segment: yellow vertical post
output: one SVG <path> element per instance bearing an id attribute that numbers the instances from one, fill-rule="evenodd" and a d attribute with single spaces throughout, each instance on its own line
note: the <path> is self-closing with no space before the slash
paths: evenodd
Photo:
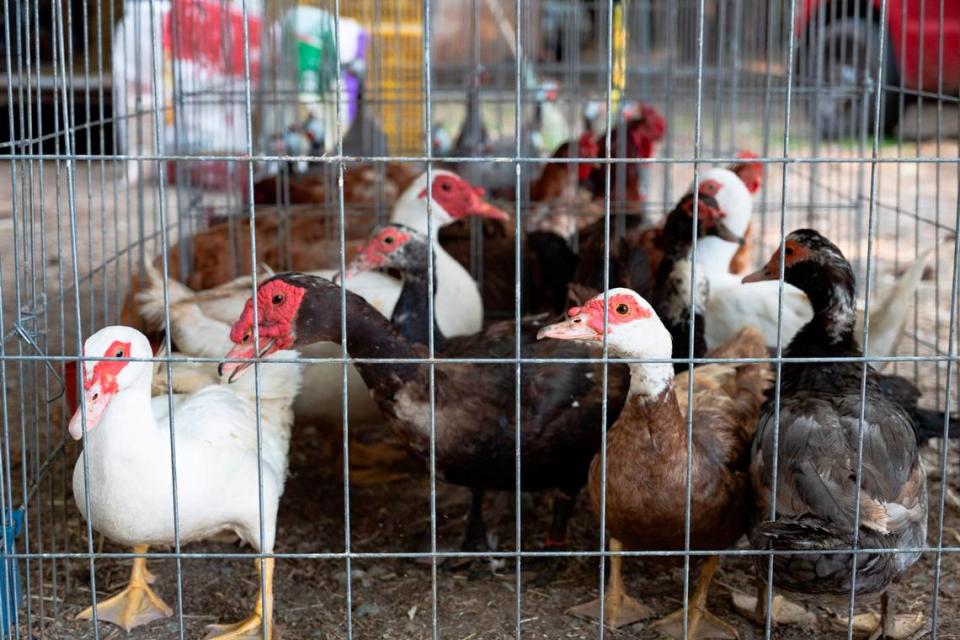
<path id="1" fill-rule="evenodd" d="M 619 103 L 622 98 L 626 84 L 627 36 L 624 13 L 627 0 L 619 0 L 613 4 L 612 27 L 612 66 L 611 89 L 611 110 L 616 114 Z"/>
<path id="2" fill-rule="evenodd" d="M 365 90 L 369 110 L 376 115 L 388 140 L 393 155 L 422 155 L 424 151 L 424 122 L 425 100 L 423 70 L 424 64 L 423 40 L 424 20 L 422 3 L 418 0 L 354 0 L 340 3 L 342 14 L 358 21 L 372 38 L 367 48 L 367 74 Z"/>

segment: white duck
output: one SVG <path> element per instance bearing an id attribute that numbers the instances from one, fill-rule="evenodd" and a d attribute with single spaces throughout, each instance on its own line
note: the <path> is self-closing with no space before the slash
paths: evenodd
<path id="1" fill-rule="evenodd" d="M 780 283 L 776 280 L 742 283 L 742 276 L 730 272 L 729 265 L 740 246 L 712 235 L 697 241 L 697 261 L 709 283 L 710 294 L 705 311 L 705 339 L 709 350 L 727 342 L 746 326 L 753 326 L 760 330 L 769 349 L 776 350 Z M 932 253 L 932 249 L 921 254 L 885 295 L 875 298 L 871 306 L 868 354 L 876 356 L 888 356 L 894 354 L 908 316 L 909 303 Z M 712 186 L 712 194 L 725 215 L 724 224 L 733 234 L 744 237 L 752 217 L 752 195 L 756 190 L 757 182 L 745 185 L 741 176 L 726 168 L 713 168 L 701 174 L 700 185 Z M 783 282 L 783 312 L 780 341 L 785 347 L 798 331 L 812 319 L 813 312 L 808 298 L 800 289 Z M 863 335 L 863 312 L 858 309 L 856 335 Z M 756 174 L 750 174 L 751 180 L 756 180 Z"/>
<path id="2" fill-rule="evenodd" d="M 505 220 L 508 215 L 484 200 L 482 191 L 449 171 L 433 170 L 430 210 L 437 282 L 435 314 L 439 327 L 447 336 L 468 335 L 481 330 L 483 317 L 482 299 L 476 284 L 467 271 L 439 246 L 437 236 L 440 228 L 466 216 L 474 215 Z M 203 292 L 195 292 L 178 282 L 168 279 L 168 297 L 170 306 L 171 336 L 179 351 L 188 355 L 220 358 L 234 346 L 229 339 L 230 326 L 240 315 L 251 294 L 250 277 L 242 277 L 223 285 Z M 312 392 L 298 398 L 294 409 L 299 420 L 322 421 L 337 425 L 342 424 L 342 369 L 340 364 L 312 364 L 304 371 L 305 385 Z M 351 278 L 345 283 L 348 289 L 360 295 L 387 317 L 391 316 L 402 287 L 401 281 L 383 273 L 367 272 Z M 426 233 L 428 224 L 427 177 L 425 172 L 415 180 L 400 197 L 392 210 L 391 219 Z M 149 284 L 137 296 L 140 314 L 158 329 L 163 327 L 163 282 L 157 271 L 147 266 Z M 353 367 L 348 366 L 349 419 L 356 421 L 377 420 L 380 415 L 362 380 Z M 341 356 L 341 346 L 322 342 L 304 350 L 304 357 L 336 358 Z M 333 279 L 337 269 L 317 271 L 311 274 Z"/>
<path id="3" fill-rule="evenodd" d="M 170 423 L 165 412 L 166 397 L 150 398 L 153 370 L 150 363 L 125 359 L 153 357 L 146 336 L 129 327 L 113 326 L 104 328 L 85 340 L 85 356 L 123 359 L 84 362 L 84 402 L 69 421 L 69 433 L 76 439 L 84 438 L 85 453 L 78 458 L 73 475 L 74 496 L 81 513 L 98 532 L 142 555 L 150 545 L 170 545 L 174 540 Z M 278 502 L 284 487 L 292 416 L 291 405 L 302 381 L 300 364 L 263 363 L 260 377 L 262 441 L 263 519 L 264 539 L 260 539 L 260 507 L 258 481 L 257 428 L 253 376 L 242 378 L 234 385 L 217 384 L 177 399 L 174 414 L 180 541 L 184 543 L 209 537 L 224 530 L 232 531 L 260 552 L 273 552 Z M 97 616 L 127 630 L 173 613 L 151 587 L 144 557 L 134 559 L 130 582 L 122 592 L 97 605 Z M 261 637 L 262 626 L 272 627 L 272 558 L 256 562 L 266 587 L 257 597 L 253 615 L 238 624 L 212 626 L 211 631 L 216 638 Z M 93 609 L 88 607 L 77 618 L 92 619 Z M 88 464 L 89 482 L 85 482 L 84 457 Z M 289 351 L 282 358 L 296 357 L 296 352 Z M 268 609 L 261 608 L 264 594 Z"/>

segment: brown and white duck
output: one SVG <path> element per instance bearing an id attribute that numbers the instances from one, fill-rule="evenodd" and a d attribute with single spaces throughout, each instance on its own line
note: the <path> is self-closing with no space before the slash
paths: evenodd
<path id="1" fill-rule="evenodd" d="M 591 461 L 601 442 L 603 373 L 600 362 L 523 364 L 520 385 L 519 430 L 516 424 L 516 367 L 508 361 L 503 364 L 436 363 L 435 368 L 435 459 L 438 477 L 474 491 L 464 548 L 478 551 L 486 546 L 481 508 L 483 490 L 513 491 L 515 487 L 516 437 L 520 438 L 520 478 L 522 491 L 560 490 L 547 546 L 562 547 L 575 497 L 586 482 Z M 427 363 L 402 360 L 426 358 L 428 350 L 402 337 L 398 330 L 361 297 L 346 291 L 346 347 L 389 427 L 405 441 L 413 453 L 426 461 L 430 456 L 430 367 Z M 256 298 L 261 356 L 294 345 L 341 341 L 341 289 L 326 279 L 302 274 L 280 274 L 260 284 Z M 514 337 L 496 338 L 481 335 L 459 338 L 444 351 L 444 355 L 510 359 L 515 356 Z M 527 358 L 589 358 L 593 348 L 574 344 L 536 342 L 523 346 L 522 355 Z M 616 419 L 626 396 L 628 383 L 625 368 L 609 367 L 607 424 Z M 229 357 L 248 357 L 253 327 L 253 300 L 232 328 L 231 338 L 237 345 Z M 390 358 L 390 363 L 370 363 L 366 359 Z"/>
<path id="2" fill-rule="evenodd" d="M 676 379 L 670 362 L 631 361 L 629 395 L 620 416 L 608 432 L 606 466 L 606 523 L 611 535 L 610 548 L 614 553 L 626 548 L 637 550 L 684 550 L 688 436 L 687 373 Z M 692 424 L 690 508 L 690 548 L 720 550 L 732 545 L 745 531 L 752 505 L 748 473 L 749 449 L 764 392 L 770 377 L 767 363 L 709 364 L 695 368 Z M 671 336 L 648 302 L 632 290 L 610 289 L 605 303 L 603 296 L 594 297 L 582 307 L 571 309 L 568 320 L 543 328 L 539 336 L 597 344 L 605 338 L 611 355 L 634 359 L 670 359 L 672 351 Z M 712 555 L 702 565 L 699 581 L 688 602 L 688 638 L 736 637 L 735 629 L 706 611 L 706 595 L 720 558 Z M 609 627 L 623 626 L 651 616 L 653 611 L 626 594 L 622 576 L 622 556 L 612 555 L 610 582 L 604 600 L 604 618 Z M 748 327 L 714 356 L 751 359 L 767 356 L 761 335 Z M 590 467 L 589 489 L 594 506 L 599 512 L 603 482 L 599 454 Z M 655 623 L 658 630 L 676 638 L 683 637 L 683 608 Z M 574 614 L 600 616 L 600 600 L 573 608 Z M 609 322 L 604 333 L 604 308 Z"/>
<path id="3" fill-rule="evenodd" d="M 769 403 L 760 417 L 752 452 L 751 477 L 757 496 L 756 515 L 759 521 L 749 534 L 754 548 L 776 550 L 773 565 L 775 588 L 820 604 L 834 599 L 846 608 L 854 582 L 858 602 L 881 595 L 884 613 L 875 634 L 898 638 L 917 629 L 918 619 L 897 620 L 894 614 L 894 589 L 899 579 L 919 557 L 918 552 L 860 554 L 854 561 L 854 555 L 835 552 L 853 546 L 883 550 L 916 548 L 925 545 L 927 528 L 927 482 L 919 451 L 916 428 L 907 410 L 884 394 L 874 367 L 855 361 L 786 363 L 782 366 L 778 428 L 775 407 Z M 783 247 L 783 280 L 801 290 L 810 300 L 814 316 L 794 337 L 783 355 L 789 358 L 855 358 L 863 355 L 857 343 L 854 280 L 851 266 L 836 246 L 814 230 L 802 229 L 787 235 Z M 747 282 L 780 279 L 780 249 L 761 270 L 744 278 Z M 776 513 L 771 513 L 775 440 L 778 436 L 779 465 L 776 480 Z M 761 594 L 755 605 L 754 616 L 764 620 L 767 597 Z M 756 557 L 759 580 L 767 577 L 768 556 Z"/>

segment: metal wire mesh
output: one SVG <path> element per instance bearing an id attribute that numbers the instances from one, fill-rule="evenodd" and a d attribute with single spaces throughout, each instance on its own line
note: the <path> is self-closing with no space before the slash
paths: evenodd
<path id="1" fill-rule="evenodd" d="M 550 162 L 597 162 L 605 167 L 605 258 L 622 230 L 615 212 L 627 199 L 623 165 L 639 165 L 648 212 L 666 212 L 707 167 L 735 162 L 743 148 L 756 151 L 767 175 L 755 200 L 754 257 L 769 255 L 794 227 L 814 226 L 839 245 L 854 266 L 869 338 L 871 301 L 926 247 L 935 250 L 897 355 L 853 359 L 907 376 L 924 392 L 924 406 L 956 412 L 958 247 L 960 211 L 958 11 L 946 0 L 907 0 L 764 3 L 751 0 L 573 0 L 566 2 L 399 0 L 313 2 L 331 20 L 321 27 L 333 43 L 323 86 L 306 97 L 285 16 L 307 5 L 193 0 L 41 3 L 3 2 L 5 141 L 10 184 L 0 216 L 0 336 L 0 399 L 3 409 L 0 504 L 5 531 L 16 509 L 23 509 L 23 533 L 5 544 L 4 566 L 21 574 L 24 599 L 8 632 L 11 637 L 95 637 L 109 635 L 104 622 L 72 622 L 73 614 L 110 593 L 132 554 L 104 542 L 74 508 L 70 478 L 79 450 L 66 437 L 71 364 L 97 359 L 82 354 L 82 339 L 103 325 L 127 322 L 124 294 L 154 258 L 165 279 L 195 277 L 193 235 L 220 222 L 230 241 L 217 261 L 234 277 L 249 275 L 255 295 L 260 258 L 254 226 L 267 213 L 277 216 L 277 269 L 293 268 L 291 223 L 308 216 L 323 219 L 336 265 L 344 271 L 358 219 L 387 220 L 394 198 L 386 177 L 388 163 L 408 163 L 431 173 L 442 162 L 463 173 L 486 166 L 505 167 L 516 230 L 530 228 L 536 217 L 525 188 L 558 144 L 579 134 L 585 109 L 605 136 L 606 158 L 567 157 Z M 429 476 L 393 502 L 389 484 L 369 492 L 351 487 L 351 455 L 360 425 L 350 417 L 349 367 L 356 363 L 391 364 L 394 358 L 354 359 L 348 353 L 346 292 L 338 309 L 344 338 L 337 356 L 298 359 L 340 368 L 342 459 L 319 492 L 301 491 L 283 500 L 276 550 L 256 552 L 214 543 L 182 543 L 146 555 L 176 589 L 175 617 L 141 637 L 187 637 L 241 605 L 234 576 L 241 560 L 276 557 L 289 582 L 277 588 L 276 615 L 291 637 L 523 635 L 605 637 L 603 612 L 599 624 L 563 619 L 563 608 L 606 584 L 605 503 L 596 519 L 583 506 L 574 549 L 545 552 L 529 541 L 540 525 L 521 492 L 522 365 L 580 361 L 521 358 L 522 234 L 517 232 L 512 265 L 501 265 L 512 281 L 515 352 L 512 358 L 442 358 L 429 346 Z M 497 551 L 449 551 L 449 523 L 463 515 L 436 469 L 436 364 L 509 364 L 515 372 L 515 490 L 502 510 L 511 516 Z M 948 490 L 957 458 L 944 439 L 931 446 L 931 532 L 910 586 L 914 610 L 931 618 L 931 637 L 952 637 L 960 621 L 955 590 L 957 501 Z M 716 553 L 734 564 L 729 578 L 744 589 L 747 559 L 771 551 L 691 549 L 692 412 L 687 421 L 686 520 L 677 551 L 631 549 L 618 555 L 682 558 L 680 602 L 690 596 L 691 562 Z M 631 100 L 657 105 L 669 125 L 655 157 L 623 159 L 610 132 Z M 438 564 L 465 556 L 515 562 L 499 596 L 456 582 Z M 480 76 L 479 119 L 502 144 L 460 155 L 440 150 L 435 137 L 470 124 L 466 95 Z M 579 562 L 577 587 L 551 586 L 550 597 L 525 585 L 528 563 L 548 556 Z M 275 146 L 278 135 L 301 123 L 308 112 L 327 128 L 323 145 L 299 153 Z M 402 584 L 421 593 L 391 594 L 365 583 L 379 562 L 414 577 Z M 320 181 L 323 196 L 308 206 L 294 202 L 291 185 L 305 165 Z M 369 534 L 371 521 L 389 522 L 392 535 L 419 509 L 416 523 L 425 540 L 396 540 Z M 367 37 L 365 54 L 345 61 L 345 18 L 354 18 Z M 483 226 L 472 223 L 470 273 L 484 286 Z M 349 201 L 344 182 L 359 171 L 372 171 L 371 192 L 362 203 Z M 361 102 L 350 86 L 359 77 L 368 120 L 359 127 L 359 147 L 347 139 Z M 318 482 L 296 447 L 321 436 L 313 425 L 291 453 L 295 473 Z M 256 179 L 275 174 L 274 205 L 255 204 Z M 258 415 L 260 542 L 264 540 L 263 429 Z M 169 380 L 177 363 L 219 361 L 199 356 L 157 356 Z M 779 415 L 782 343 L 772 356 L 775 414 Z M 555 98 L 544 102 L 536 84 L 548 78 L 556 82 Z M 429 317 L 434 320 L 434 260 L 429 254 Z M 317 504 L 326 510 L 312 520 L 294 515 Z M 860 603 L 850 592 L 848 638 Z M 318 542 L 301 539 L 311 527 L 324 530 Z M 606 479 L 606 431 L 599 455 Z M 164 286 L 164 324 L 172 320 Z M 257 387 L 269 369 L 256 364 Z M 737 361 L 688 357 L 690 363 Z M 657 587 L 677 590 L 669 575 Z M 342 505 L 331 495 L 342 481 Z M 429 572 L 407 561 L 429 560 Z M 283 602 L 299 598 L 301 614 Z M 175 423 L 169 441 L 176 461 Z M 179 533 L 179 507 L 170 514 Z"/>

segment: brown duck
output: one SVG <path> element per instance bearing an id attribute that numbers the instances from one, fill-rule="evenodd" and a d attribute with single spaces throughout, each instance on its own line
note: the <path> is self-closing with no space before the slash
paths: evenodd
<path id="1" fill-rule="evenodd" d="M 629 394 L 619 417 L 607 434 L 606 523 L 611 535 L 610 550 L 682 550 L 684 546 L 687 452 L 687 373 L 675 378 L 671 363 L 631 362 Z M 748 473 L 749 449 L 764 391 L 770 381 L 769 365 L 756 363 L 708 364 L 694 369 L 692 435 L 690 548 L 695 549 L 723 549 L 734 543 L 745 531 L 752 505 Z M 671 336 L 647 300 L 629 289 L 613 289 L 607 293 L 607 344 L 611 354 L 624 358 L 670 359 L 672 349 Z M 706 594 L 720 558 L 711 555 L 701 568 L 699 581 L 688 602 L 688 638 L 736 637 L 735 629 L 706 611 Z M 541 329 L 540 336 L 595 344 L 603 339 L 604 299 L 599 295 L 582 306 L 570 310 L 568 320 Z M 611 575 L 604 602 L 605 623 L 615 628 L 649 617 L 653 612 L 625 593 L 621 570 L 622 557 L 611 556 Z M 753 358 L 767 356 L 762 337 L 758 332 L 748 327 L 711 356 Z M 683 637 L 683 608 L 655 623 L 659 631 L 674 637 Z M 599 512 L 602 481 L 599 454 L 590 466 L 589 485 L 593 505 Z M 600 602 L 596 601 L 572 609 L 575 614 L 599 616 Z"/>

